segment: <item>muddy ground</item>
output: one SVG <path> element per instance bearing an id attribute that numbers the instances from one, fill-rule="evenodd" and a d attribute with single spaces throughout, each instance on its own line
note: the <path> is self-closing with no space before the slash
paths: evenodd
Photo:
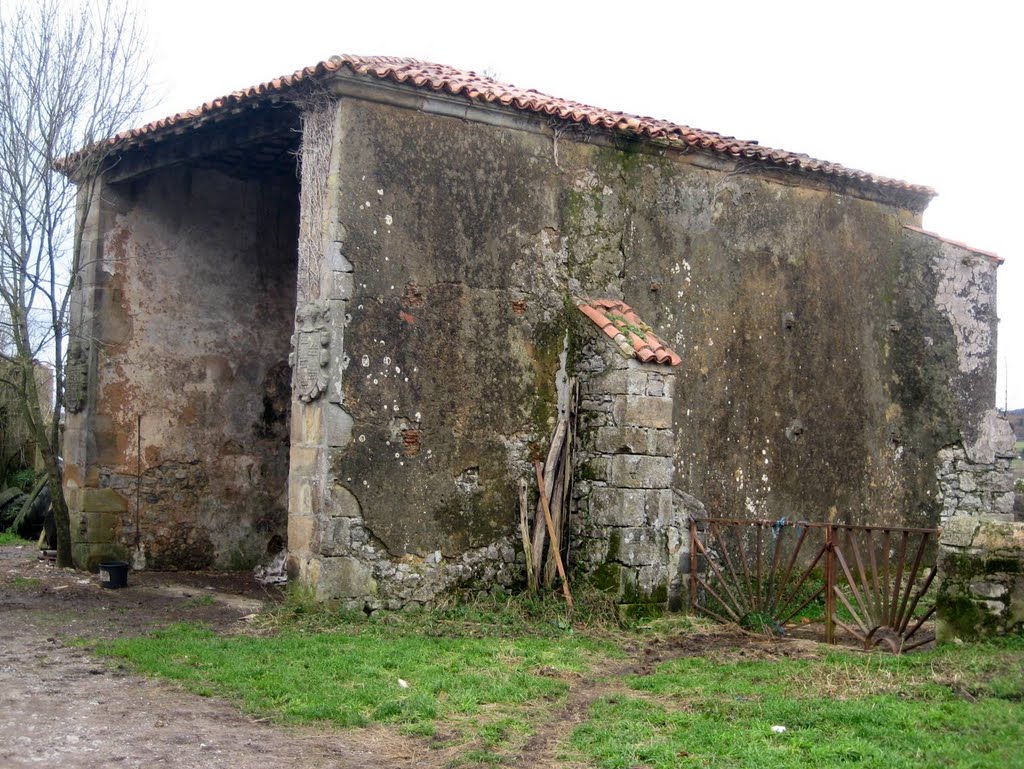
<path id="1" fill-rule="evenodd" d="M 59 568 L 39 559 L 35 548 L 0 547 L 0 734 L 0 767 L 7 769 L 45 765 L 70 769 L 104 767 L 197 767 L 219 769 L 266 769 L 271 766 L 326 768 L 441 766 L 450 758 L 424 740 L 402 736 L 383 728 L 340 730 L 285 727 L 246 715 L 229 702 L 189 694 L 169 683 L 138 677 L 95 657 L 74 638 L 96 639 L 138 635 L 178 621 L 201 621 L 221 631 L 237 631 L 268 602 L 280 600 L 280 591 L 260 587 L 248 574 L 131 573 L 128 590 L 102 590 L 96 576 Z M 730 655 L 764 657 L 818 654 L 818 645 L 805 642 L 782 643 L 720 633 L 714 640 L 684 636 L 636 645 L 620 670 L 604 671 L 600 680 L 574 680 L 565 707 L 533 736 L 519 757 L 522 767 L 560 766 L 555 752 L 574 727 L 585 719 L 590 703 L 622 686 L 615 680 L 625 674 L 647 672 L 664 659 L 727 650 Z"/>

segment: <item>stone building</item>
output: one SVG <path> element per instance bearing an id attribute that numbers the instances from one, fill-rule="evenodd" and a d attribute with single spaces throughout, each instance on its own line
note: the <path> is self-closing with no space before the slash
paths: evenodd
<path id="1" fill-rule="evenodd" d="M 152 568 L 247 568 L 286 546 L 291 573 L 323 598 L 371 608 L 429 601 L 448 588 L 507 589 L 523 583 L 517 487 L 545 453 L 575 377 L 580 392 L 568 544 L 569 565 L 629 601 L 678 601 L 691 513 L 933 525 L 952 512 L 1007 513 L 1001 425 L 994 417 L 997 258 L 920 229 L 932 190 L 685 126 L 588 107 L 438 65 L 403 59 L 341 56 L 115 137 L 87 223 L 82 272 L 75 285 L 65 484 L 75 521 L 75 561 L 84 567 L 115 554 Z"/>

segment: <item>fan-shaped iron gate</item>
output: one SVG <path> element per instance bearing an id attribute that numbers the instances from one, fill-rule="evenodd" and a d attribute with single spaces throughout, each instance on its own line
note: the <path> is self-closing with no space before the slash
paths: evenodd
<path id="1" fill-rule="evenodd" d="M 692 610 L 752 630 L 781 634 L 794 622 L 820 620 L 824 623 L 826 643 L 837 643 L 837 632 L 848 634 L 869 649 L 880 647 L 898 654 L 935 640 L 927 624 L 936 609 L 928 596 L 936 574 L 937 529 L 798 522 L 712 518 L 698 518 L 691 521 L 690 597 Z"/>

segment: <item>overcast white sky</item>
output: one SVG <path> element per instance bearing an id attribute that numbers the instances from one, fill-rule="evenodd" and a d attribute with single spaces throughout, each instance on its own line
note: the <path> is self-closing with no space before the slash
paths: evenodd
<path id="1" fill-rule="evenodd" d="M 924 227 L 1004 256 L 999 275 L 999 407 L 1004 405 L 1008 372 L 1009 408 L 1024 407 L 1024 245 L 1018 189 L 1024 174 L 1024 155 L 1017 142 L 1024 134 L 1021 99 L 1024 58 L 1020 3 L 919 1 L 667 3 L 621 2 L 404 2 L 176 0 L 138 0 L 148 14 L 154 62 L 152 77 L 159 98 L 148 118 L 160 117 L 341 53 L 410 56 L 497 74 L 501 80 L 592 104 L 671 120 L 935 187 L 940 193 L 925 215 Z"/>

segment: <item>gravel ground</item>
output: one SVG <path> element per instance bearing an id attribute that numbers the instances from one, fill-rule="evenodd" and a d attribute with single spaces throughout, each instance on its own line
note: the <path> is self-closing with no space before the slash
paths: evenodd
<path id="1" fill-rule="evenodd" d="M 132 573 L 126 590 L 103 590 L 96 576 L 56 568 L 52 563 L 41 561 L 33 547 L 0 547 L 0 734 L 0 767 L 58 766 L 64 769 L 108 767 L 208 767 L 220 769 L 266 769 L 270 767 L 351 768 L 423 765 L 422 749 L 380 729 L 337 731 L 287 728 L 248 716 L 227 702 L 191 695 L 167 683 L 141 678 L 92 656 L 87 648 L 71 643 L 74 638 L 106 638 L 139 634 L 175 621 L 201 620 L 221 630 L 239 627 L 245 617 L 280 595 L 263 590 L 247 575 Z"/>

